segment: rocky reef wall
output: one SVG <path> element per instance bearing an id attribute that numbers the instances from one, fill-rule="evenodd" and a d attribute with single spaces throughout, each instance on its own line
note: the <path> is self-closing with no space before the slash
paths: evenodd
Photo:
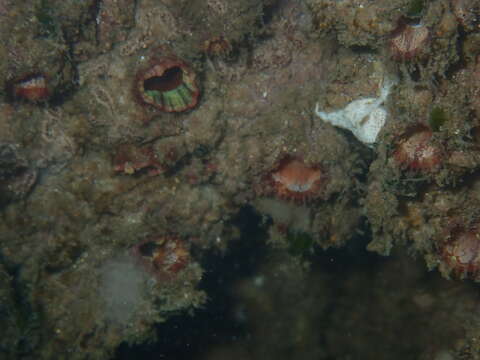
<path id="1" fill-rule="evenodd" d="M 470 284 L 480 281 L 480 214 L 479 209 L 480 113 L 480 1 L 457 0 L 263 0 L 220 1 L 216 0 L 90 0 L 86 1 L 36 0 L 25 2 L 0 0 L 0 324 L 6 335 L 0 338 L 0 355 L 10 358 L 109 359 L 121 343 L 145 343 L 160 336 L 154 328 L 176 315 L 201 309 L 209 295 L 202 286 L 212 256 L 223 257 L 235 241 L 249 241 L 236 218 L 247 208 L 260 217 L 270 258 L 258 266 L 268 283 L 261 291 L 244 283 L 227 284 L 239 301 L 264 310 L 255 317 L 266 323 L 284 315 L 279 332 L 301 337 L 306 348 L 315 342 L 312 328 L 337 323 L 324 338 L 315 358 L 333 358 L 347 355 L 339 350 L 347 324 L 355 328 L 363 319 L 348 319 L 349 300 L 381 276 L 368 270 L 337 277 L 320 272 L 315 262 L 328 251 L 350 251 L 358 242 L 396 264 L 406 264 L 407 254 L 421 260 L 407 277 L 408 287 L 394 270 L 385 271 L 402 294 L 382 300 L 389 287 L 375 293 L 375 326 L 382 327 L 381 316 L 397 304 L 400 317 L 413 309 L 400 303 L 420 282 L 422 271 L 434 270 L 450 281 L 424 279 L 432 288 L 415 298 L 415 306 L 445 323 L 445 330 L 431 335 L 459 340 L 444 346 L 439 340 L 413 346 L 425 359 L 480 358 L 480 349 L 475 339 L 480 330 L 480 320 L 471 314 L 480 300 Z M 271 336 L 257 346 L 251 358 L 279 358 L 264 350 L 277 341 Z M 314 307 L 318 322 L 292 313 L 290 299 L 300 302 L 299 313 Z M 363 352 L 360 335 L 348 347 L 351 354 Z M 336 302 L 331 283 L 347 282 Z M 221 358 L 228 350 L 216 349 L 209 358 Z M 454 309 L 451 320 L 442 318 L 443 309 Z M 275 274 L 291 288 L 283 293 Z M 253 333 L 267 333 L 258 323 Z M 338 306 L 328 322 L 325 313 Z M 464 306 L 453 308 L 459 298 Z"/>

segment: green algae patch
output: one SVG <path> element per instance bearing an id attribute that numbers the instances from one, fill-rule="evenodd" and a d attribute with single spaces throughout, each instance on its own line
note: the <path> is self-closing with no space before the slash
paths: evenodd
<path id="1" fill-rule="evenodd" d="M 306 232 L 302 231 L 293 231 L 289 230 L 287 236 L 287 240 L 289 245 L 288 250 L 291 255 L 297 256 L 301 256 L 305 254 L 312 248 L 313 244 L 313 239 L 311 235 Z"/>
<path id="2" fill-rule="evenodd" d="M 407 13 L 406 13 L 408 17 L 419 17 L 421 16 L 423 12 L 425 7 L 424 0 L 411 0 L 408 6 Z"/>
<path id="3" fill-rule="evenodd" d="M 430 114 L 429 121 L 429 125 L 432 130 L 432 131 L 436 132 L 440 131 L 441 127 L 447 122 L 448 118 L 447 114 L 446 113 L 442 108 L 438 107 L 434 107 L 431 112 Z"/>
<path id="4" fill-rule="evenodd" d="M 36 11 L 35 15 L 40 25 L 40 35 L 46 37 L 55 37 L 58 33 L 57 29 L 58 29 L 57 23 L 52 15 L 52 8 L 48 0 L 42 0 L 38 6 L 36 7 Z"/>

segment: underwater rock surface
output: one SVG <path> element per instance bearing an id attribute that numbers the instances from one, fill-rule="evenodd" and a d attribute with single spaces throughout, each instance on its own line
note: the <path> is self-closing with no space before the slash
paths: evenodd
<path id="1" fill-rule="evenodd" d="M 210 274 L 223 271 L 212 259 L 230 256 L 236 242 L 250 242 L 268 253 L 255 265 L 256 273 L 221 285 L 231 296 L 237 321 L 247 326 L 254 340 L 204 349 L 196 358 L 306 359 L 359 358 L 480 359 L 477 283 L 480 279 L 480 1 L 444 0 L 223 0 L 35 0 L 27 2 L 0 0 L 0 328 L 5 329 L 0 342 L 1 359 L 113 359 L 120 345 L 145 344 L 162 338 L 161 327 L 179 315 L 201 312 L 215 292 L 204 285 Z M 427 333 L 440 323 L 442 329 L 411 340 L 411 346 L 394 344 L 397 336 L 384 336 L 384 345 L 371 349 L 384 333 L 419 326 Z M 251 236 L 251 221 L 238 221 L 246 211 L 260 232 Z M 345 268 L 322 266 L 330 255 L 331 263 L 342 259 Z M 372 289 L 373 302 L 369 307 L 365 289 Z M 368 330 L 366 313 L 371 315 L 375 328 Z M 348 338 L 349 329 L 362 329 Z"/>

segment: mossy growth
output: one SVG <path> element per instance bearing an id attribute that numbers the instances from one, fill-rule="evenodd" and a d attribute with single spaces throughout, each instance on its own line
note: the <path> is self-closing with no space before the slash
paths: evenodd
<path id="1" fill-rule="evenodd" d="M 6 189 L 2 187 L 0 187 L 0 209 L 1 209 L 10 203 L 13 199 L 12 194 Z"/>
<path id="2" fill-rule="evenodd" d="M 296 256 L 300 256 L 304 255 L 312 249 L 313 243 L 313 238 L 307 232 L 294 230 L 288 230 L 287 237 L 288 246 L 288 250 L 290 254 Z"/>
<path id="3" fill-rule="evenodd" d="M 442 108 L 438 107 L 434 107 L 431 112 L 430 114 L 429 121 L 430 128 L 435 132 L 440 131 L 441 127 L 447 122 L 448 118 L 447 114 L 446 113 Z"/>
<path id="4" fill-rule="evenodd" d="M 47 37 L 55 37 L 58 32 L 58 26 L 52 14 L 53 10 L 49 3 L 49 0 L 41 0 L 39 4 L 36 8 L 35 15 L 40 25 L 39 32 L 40 36 Z"/>
<path id="5" fill-rule="evenodd" d="M 425 6 L 425 0 L 411 0 L 408 5 L 407 11 L 406 15 L 409 17 L 414 17 L 412 18 L 420 17 L 422 14 L 424 10 Z"/>

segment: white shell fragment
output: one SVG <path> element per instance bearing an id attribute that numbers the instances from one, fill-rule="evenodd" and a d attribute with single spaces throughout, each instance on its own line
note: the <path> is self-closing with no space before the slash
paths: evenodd
<path id="1" fill-rule="evenodd" d="M 388 96 L 391 88 L 397 82 L 388 78 L 384 78 L 383 85 L 380 91 L 380 97 L 376 98 L 365 98 L 356 100 L 351 102 L 343 109 L 328 113 L 320 111 L 318 103 L 316 104 L 315 113 L 318 116 L 324 121 L 329 123 L 335 126 L 350 130 L 357 139 L 363 143 L 369 145 L 373 144 L 376 140 L 378 134 L 384 125 L 387 117 L 387 111 L 382 105 Z"/>

